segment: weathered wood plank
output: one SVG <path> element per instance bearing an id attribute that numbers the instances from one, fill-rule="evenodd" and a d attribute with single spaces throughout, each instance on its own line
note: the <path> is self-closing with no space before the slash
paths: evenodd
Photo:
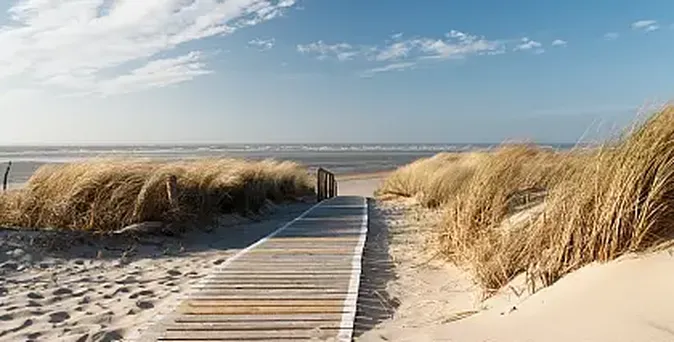
<path id="1" fill-rule="evenodd" d="M 174 320 L 177 323 L 192 323 L 197 322 L 212 323 L 243 322 L 257 323 L 280 322 L 309 321 L 332 321 L 337 322 L 341 321 L 341 314 L 289 314 L 281 316 L 273 315 L 261 315 L 183 315 L 175 317 Z"/>
<path id="2" fill-rule="evenodd" d="M 343 307 L 323 306 L 300 306 L 296 307 L 282 306 L 261 306 L 255 307 L 245 306 L 237 307 L 215 306 L 195 306 L 188 303 L 182 303 L 178 311 L 182 314 L 203 314 L 212 315 L 217 314 L 230 315 L 243 314 L 241 315 L 262 314 L 268 315 L 272 314 L 276 315 L 293 314 L 327 314 L 331 313 L 336 314 L 345 312 Z"/>
<path id="3" fill-rule="evenodd" d="M 227 322 L 202 322 L 176 323 L 168 325 L 166 330 L 172 330 L 177 331 L 181 330 L 186 331 L 214 330 L 229 331 L 262 331 L 266 330 L 270 331 L 277 330 L 294 330 L 329 329 L 338 329 L 342 328 L 340 319 L 328 321 L 310 321 L 304 320 L 282 321 L 276 321 L 256 322 L 252 325 L 250 321 Z"/>
<path id="4" fill-rule="evenodd" d="M 324 341 L 337 336 L 339 329 L 307 329 L 297 330 L 285 329 L 287 330 L 257 331 L 198 331 L 189 330 L 185 331 L 177 330 L 171 330 L 167 331 L 160 341 L 181 340 L 206 340 L 229 341 L 238 341 L 281 340 L 294 339 L 307 341 L 313 339 L 320 341 Z"/>
<path id="5" fill-rule="evenodd" d="M 318 306 L 340 307 L 344 305 L 344 299 L 301 299 L 297 298 L 279 299 L 267 299 L 263 300 L 257 299 L 195 299 L 191 298 L 185 302 L 192 307 L 201 306 L 236 306 L 240 307 L 245 306 L 266 307 L 283 306 L 311 307 Z"/>

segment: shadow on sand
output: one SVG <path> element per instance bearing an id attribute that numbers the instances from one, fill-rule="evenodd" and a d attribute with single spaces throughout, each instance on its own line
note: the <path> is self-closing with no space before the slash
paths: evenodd
<path id="1" fill-rule="evenodd" d="M 388 283 L 395 279 L 394 265 L 389 254 L 389 232 L 383 216 L 376 207 L 376 202 L 372 199 L 368 199 L 369 215 L 369 230 L 363 255 L 362 270 L 354 333 L 354 339 L 372 329 L 380 323 L 392 317 L 400 303 L 397 299 L 390 296 L 386 289 Z"/>

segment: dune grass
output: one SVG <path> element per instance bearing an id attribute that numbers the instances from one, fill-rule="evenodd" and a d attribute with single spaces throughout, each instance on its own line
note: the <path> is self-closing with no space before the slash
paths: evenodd
<path id="1" fill-rule="evenodd" d="M 401 197 L 416 197 L 423 206 L 432 208 L 440 206 L 462 191 L 463 187 L 475 172 L 478 166 L 489 156 L 485 153 L 474 152 L 472 153 L 441 153 L 429 158 L 423 158 L 398 169 L 386 178 L 382 185 L 377 191 L 377 196 L 381 198 L 386 197 L 390 198 Z"/>
<path id="2" fill-rule="evenodd" d="M 207 219 L 223 213 L 240 213 L 245 214 L 259 210 L 267 200 L 277 202 L 309 194 L 313 191 L 310 178 L 305 169 L 291 162 L 262 161 L 258 162 L 230 159 L 204 159 L 191 161 L 161 162 L 130 160 L 96 160 L 69 164 L 47 165 L 37 170 L 24 188 L 0 195 L 0 224 L 24 227 L 48 227 L 94 231 L 113 231 L 132 224 L 150 221 L 160 221 L 166 223 L 177 223 Z M 169 200 L 167 185 L 168 177 L 176 177 L 175 199 Z"/>
<path id="3" fill-rule="evenodd" d="M 451 260 L 468 268 L 487 292 L 497 290 L 518 274 L 526 272 L 532 284 L 549 285 L 563 276 L 589 263 L 609 261 L 629 252 L 649 250 L 672 238 L 674 223 L 674 108 L 666 107 L 636 128 L 619 138 L 594 149 L 576 149 L 564 152 L 549 151 L 530 146 L 505 146 L 490 152 L 473 166 L 470 177 L 460 177 L 460 184 L 452 187 L 453 191 L 437 192 L 443 219 L 435 232 L 440 251 Z M 450 183 L 455 182 L 455 169 L 462 157 L 455 157 L 442 163 L 436 163 L 433 168 L 424 168 L 433 158 L 407 166 L 392 175 L 393 179 L 385 182 L 379 194 L 393 194 L 389 189 L 394 184 L 400 187 L 394 191 L 406 197 L 422 194 L 441 183 L 436 177 L 447 177 Z M 515 216 L 519 223 L 511 224 Z"/>

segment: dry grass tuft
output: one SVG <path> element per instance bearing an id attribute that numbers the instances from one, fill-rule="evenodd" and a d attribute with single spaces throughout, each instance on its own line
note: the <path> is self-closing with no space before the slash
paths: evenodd
<path id="1" fill-rule="evenodd" d="M 382 198 L 399 197 L 416 197 L 423 206 L 432 208 L 440 206 L 462 191 L 463 187 L 488 156 L 486 153 L 441 153 L 429 158 L 420 159 L 395 171 L 386 179 L 381 187 L 377 192 L 377 196 Z"/>
<path id="2" fill-rule="evenodd" d="M 566 274 L 582 266 L 595 261 L 606 262 L 627 253 L 648 250 L 674 237 L 674 107 L 668 106 L 623 138 L 596 151 L 589 166 L 573 174 L 564 182 L 551 191 L 545 211 L 533 227 L 523 247 L 528 258 L 528 268 L 532 278 L 541 280 L 546 284 L 550 284 Z"/>
<path id="3" fill-rule="evenodd" d="M 177 223 L 210 218 L 217 214 L 237 212 L 245 214 L 259 210 L 267 200 L 280 201 L 306 195 L 312 191 L 310 179 L 305 169 L 294 163 L 270 161 L 253 162 L 230 159 L 209 159 L 205 160 L 170 162 L 160 162 L 125 160 L 99 160 L 77 163 L 45 166 L 39 169 L 29 181 L 25 188 L 0 195 L 0 224 L 28 227 L 53 227 L 80 230 L 103 231 L 113 231 L 132 224 L 149 221 L 161 221 L 167 223 Z M 176 198 L 171 202 L 168 197 L 167 182 L 170 176 L 176 178 Z"/>
<path id="4" fill-rule="evenodd" d="M 573 172 L 576 164 L 571 163 L 572 157 L 567 153 L 552 151 L 526 145 L 503 146 L 493 152 L 491 156 L 478 170 L 462 192 L 446 205 L 444 222 L 438 240 L 442 252 L 453 260 L 470 266 L 479 282 L 488 290 L 497 289 L 522 270 L 519 253 L 511 244 L 511 240 L 519 234 L 520 229 L 503 229 L 503 222 L 507 217 L 541 203 L 549 189 L 559 182 L 568 174 Z"/>
<path id="5" fill-rule="evenodd" d="M 452 260 L 469 267 L 473 272 L 477 281 L 489 292 L 500 288 L 519 273 L 526 272 L 531 283 L 549 285 L 564 275 L 589 263 L 610 261 L 626 253 L 653 249 L 674 239 L 674 108 L 670 105 L 624 136 L 602 147 L 588 150 L 578 149 L 567 152 L 556 152 L 525 145 L 501 147 L 482 159 L 460 186 L 446 192 L 437 192 L 435 202 L 443 204 L 444 218 L 438 229 L 437 241 L 442 253 Z M 403 168 L 385 184 L 384 193 L 392 188 L 408 196 L 427 191 L 441 182 L 432 176 L 447 177 L 453 182 L 453 171 L 461 157 L 439 158 L 445 162 L 432 164 L 433 158 Z"/>

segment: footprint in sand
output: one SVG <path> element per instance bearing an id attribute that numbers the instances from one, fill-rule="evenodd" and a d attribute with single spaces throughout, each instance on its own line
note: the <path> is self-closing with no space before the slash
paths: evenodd
<path id="1" fill-rule="evenodd" d="M 13 333 L 21 330 L 32 325 L 33 325 L 33 320 L 29 319 L 26 319 L 21 325 L 17 327 L 6 330 L 0 332 L 0 337 L 1 337 L 6 334 L 11 333 Z"/>
<path id="2" fill-rule="evenodd" d="M 27 304 L 28 307 L 41 307 L 42 305 L 42 304 L 33 300 L 29 300 Z"/>
<path id="3" fill-rule="evenodd" d="M 89 296 L 85 296 L 76 304 L 80 304 L 81 305 L 90 303 L 91 300 Z"/>
<path id="4" fill-rule="evenodd" d="M 180 271 L 176 270 L 169 270 L 168 269 L 167 274 L 172 277 L 178 276 L 182 274 Z"/>
<path id="5" fill-rule="evenodd" d="M 34 340 L 41 336 L 43 334 L 40 332 L 36 332 L 32 333 L 28 333 L 26 337 L 31 340 Z"/>
<path id="6" fill-rule="evenodd" d="M 0 315 L 0 321 L 8 321 L 14 319 L 14 315 L 12 314 L 3 314 L 5 315 Z"/>
<path id="7" fill-rule="evenodd" d="M 30 311 L 29 313 L 33 316 L 40 316 L 44 314 L 45 314 L 45 312 L 40 310 L 36 310 L 34 311 Z"/>
<path id="8" fill-rule="evenodd" d="M 49 323 L 59 323 L 64 321 L 70 318 L 70 316 L 67 312 L 63 311 L 58 311 L 60 312 L 54 312 L 49 315 L 50 319 L 49 318 Z"/>
<path id="9" fill-rule="evenodd" d="M 44 297 L 44 296 L 37 292 L 31 292 L 27 294 L 27 297 L 30 299 L 43 299 Z"/>
<path id="10" fill-rule="evenodd" d="M 74 292 L 72 290 L 65 288 L 59 288 L 53 292 L 53 295 L 56 296 L 70 295 Z"/>
<path id="11" fill-rule="evenodd" d="M 92 336 L 92 339 L 95 341 L 107 342 L 118 341 L 122 339 L 123 337 L 119 331 L 100 331 Z"/>
<path id="12" fill-rule="evenodd" d="M 144 310 L 154 308 L 154 304 L 152 302 L 148 301 L 137 301 L 136 304 L 137 307 Z"/>
<path id="13" fill-rule="evenodd" d="M 213 264 L 218 265 L 222 264 L 226 259 L 222 258 L 224 259 L 219 259 L 214 261 Z"/>
<path id="14" fill-rule="evenodd" d="M 133 299 L 135 299 L 141 296 L 151 296 L 155 293 L 153 291 L 149 290 L 142 290 L 144 291 L 140 291 L 133 294 L 128 298 Z"/>
<path id="15" fill-rule="evenodd" d="M 137 277 L 129 276 L 128 276 L 123 279 L 116 281 L 117 284 L 129 284 L 136 283 L 139 281 L 135 278 Z"/>

